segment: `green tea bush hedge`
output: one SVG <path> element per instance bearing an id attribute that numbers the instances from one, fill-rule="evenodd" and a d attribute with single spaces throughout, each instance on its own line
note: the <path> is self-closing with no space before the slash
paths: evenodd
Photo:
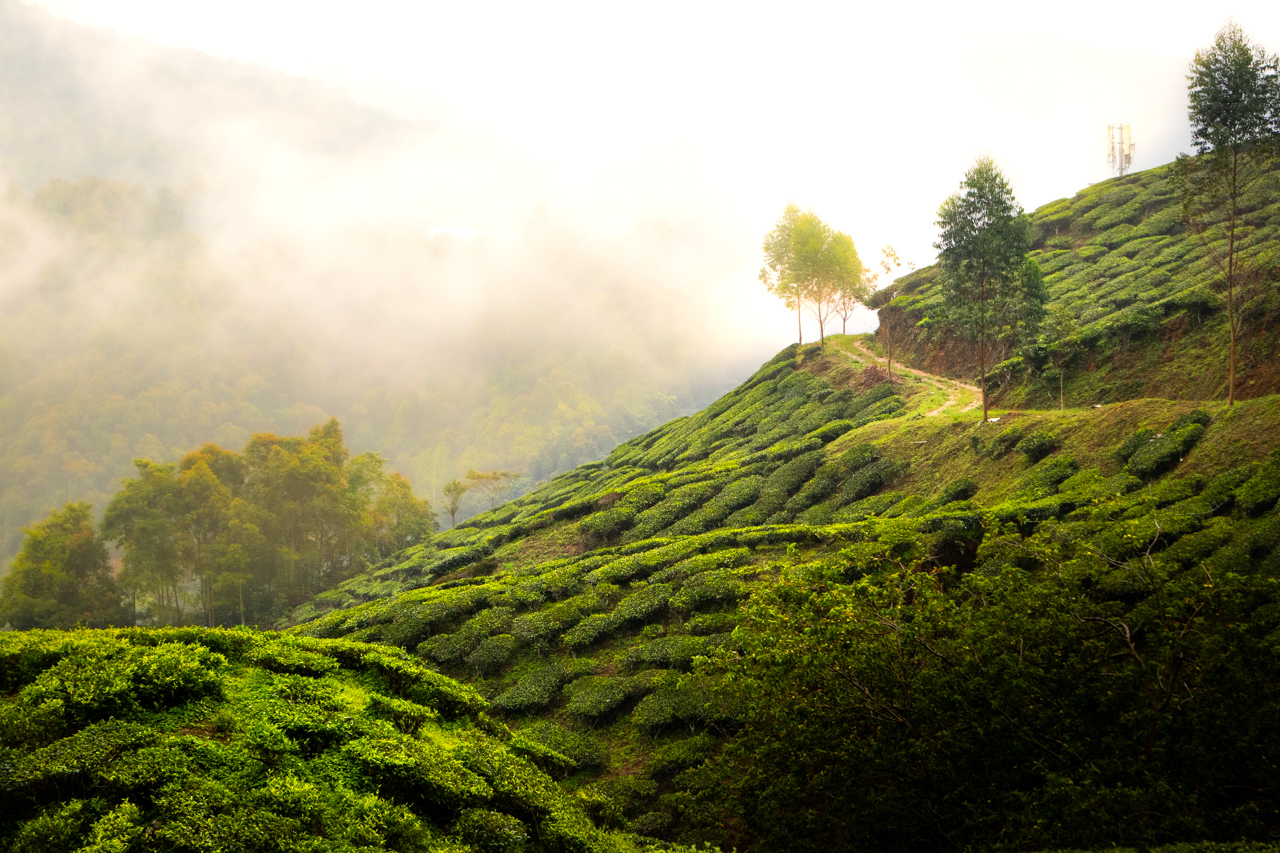
<path id="1" fill-rule="evenodd" d="M 1176 466 L 1203 436 L 1205 428 L 1201 425 L 1194 423 L 1175 432 L 1166 433 L 1155 438 L 1140 448 L 1129 458 L 1126 471 L 1136 477 L 1148 480 L 1166 472 Z"/>
<path id="2" fill-rule="evenodd" d="M 1024 454 L 1030 463 L 1034 464 L 1047 456 L 1058 448 L 1061 440 L 1051 431 L 1042 429 L 1031 433 L 1020 440 L 1017 444 L 1015 449 Z"/>
<path id="3" fill-rule="evenodd" d="M 1280 450 L 1272 452 L 1268 459 L 1259 466 L 1251 478 L 1235 491 L 1236 499 L 1241 509 L 1248 514 L 1259 514 L 1274 506 L 1280 498 Z"/>
<path id="4" fill-rule="evenodd" d="M 521 737 L 536 742 L 569 758 L 577 769 L 585 769 L 603 766 L 608 755 L 606 743 L 594 735 L 573 731 L 546 720 L 540 720 L 518 730 L 517 734 Z"/>
<path id="5" fill-rule="evenodd" d="M 1123 462 L 1127 462 L 1137 451 L 1155 439 L 1157 435 L 1157 431 L 1147 426 L 1136 431 L 1126 438 L 1116 451 L 1116 457 Z"/>
<path id="6" fill-rule="evenodd" d="M 748 593 L 746 586 L 742 581 L 740 569 L 711 570 L 694 576 L 684 583 L 679 591 L 671 600 L 672 605 L 683 610 L 699 609 L 707 606 L 729 601 L 735 601 L 745 597 Z"/>
<path id="7" fill-rule="evenodd" d="M 573 716 L 591 718 L 603 717 L 613 712 L 625 703 L 652 691 L 655 678 L 655 673 L 643 672 L 633 677 L 605 676 L 585 676 L 567 686 L 564 691 L 569 700 L 565 710 Z"/>
<path id="8" fill-rule="evenodd" d="M 943 506 L 958 501 L 968 500 L 976 494 L 979 488 L 978 484 L 972 478 L 962 478 L 952 482 L 945 487 L 938 500 L 939 505 Z"/>

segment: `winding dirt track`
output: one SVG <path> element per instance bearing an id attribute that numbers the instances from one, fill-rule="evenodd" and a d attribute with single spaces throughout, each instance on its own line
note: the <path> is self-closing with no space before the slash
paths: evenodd
<path id="1" fill-rule="evenodd" d="M 944 391 L 947 395 L 947 401 L 941 406 L 924 414 L 926 417 L 939 415 L 944 411 L 960 404 L 963 398 L 964 405 L 959 411 L 964 412 L 978 407 L 981 402 L 980 392 L 977 387 L 944 377 L 900 365 L 895 369 L 902 373 L 909 374 Z M 888 361 L 876 355 L 859 341 L 851 342 L 858 351 L 872 363 L 884 367 Z"/>

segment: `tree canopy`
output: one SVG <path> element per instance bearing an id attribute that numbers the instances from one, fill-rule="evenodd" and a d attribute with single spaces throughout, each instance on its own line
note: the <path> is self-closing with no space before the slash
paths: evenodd
<path id="1" fill-rule="evenodd" d="M 819 324 L 820 340 L 825 345 L 825 324 L 836 314 L 847 317 L 853 304 L 866 302 L 867 290 L 863 278 L 864 269 L 851 237 L 828 226 L 811 211 L 801 211 L 796 204 L 789 204 L 774 229 L 766 237 L 763 243 L 765 263 L 758 276 L 769 291 L 782 298 L 787 306 L 796 310 L 799 342 L 803 343 L 802 312 L 806 306 Z"/>
<path id="2" fill-rule="evenodd" d="M 966 174 L 959 191 L 944 202 L 938 212 L 939 239 L 934 245 L 938 249 L 947 309 L 951 321 L 976 343 L 984 420 L 988 415 L 987 368 L 992 362 L 992 344 L 1014 307 L 1022 305 L 1027 294 L 1033 292 L 1024 273 L 1027 254 L 1031 245 L 1029 224 L 1006 179 L 989 157 L 982 157 Z"/>
<path id="3" fill-rule="evenodd" d="M 124 623 L 119 591 L 112 576 L 108 553 L 94 526 L 90 505 L 81 502 L 68 504 L 61 510 L 56 510 L 44 521 L 25 529 L 23 546 L 4 580 L 0 597 L 0 628 L 6 624 L 15 629 L 70 629 L 80 625 L 87 627 L 105 627 Z"/>
<path id="4" fill-rule="evenodd" d="M 1229 406 L 1235 402 L 1238 339 L 1241 331 L 1243 270 L 1240 265 L 1242 230 L 1250 225 L 1245 220 L 1246 198 L 1280 155 L 1280 61 L 1251 41 L 1233 21 L 1218 32 L 1212 49 L 1197 51 L 1189 73 L 1189 114 L 1196 157 L 1180 156 L 1178 160 L 1183 202 L 1183 217 L 1192 232 L 1199 235 L 1222 274 L 1217 288 L 1225 294 L 1228 319 L 1228 363 L 1227 396 Z"/>

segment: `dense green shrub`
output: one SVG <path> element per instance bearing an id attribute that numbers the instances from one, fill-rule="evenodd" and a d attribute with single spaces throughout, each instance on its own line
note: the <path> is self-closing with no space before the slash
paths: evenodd
<path id="1" fill-rule="evenodd" d="M 602 638 L 613 633 L 618 624 L 612 613 L 589 615 L 562 636 L 562 641 L 565 646 L 572 648 L 589 646 L 597 642 Z"/>
<path id="2" fill-rule="evenodd" d="M 998 434 L 991 442 L 989 451 L 992 456 L 999 457 L 1015 448 L 1024 437 L 1021 428 L 1016 425 L 1011 425 Z"/>
<path id="3" fill-rule="evenodd" d="M 340 665 L 337 661 L 329 657 L 299 648 L 293 644 L 278 640 L 259 649 L 249 657 L 252 662 L 274 672 L 295 674 L 318 677 L 338 669 Z"/>
<path id="4" fill-rule="evenodd" d="M 961 478 L 948 484 L 938 499 L 938 504 L 944 506 L 953 502 L 967 500 L 975 495 L 980 487 L 972 478 Z"/>
<path id="5" fill-rule="evenodd" d="M 694 657 L 706 654 L 713 642 L 713 638 L 696 636 L 674 635 L 631 646 L 627 651 L 623 661 L 630 666 L 658 666 L 675 669 L 686 670 L 691 666 Z"/>
<path id="6" fill-rule="evenodd" d="M 747 548 L 727 548 L 691 557 L 653 575 L 650 579 L 655 582 L 680 582 L 696 574 L 715 569 L 740 567 L 750 562 L 752 552 Z"/>
<path id="7" fill-rule="evenodd" d="M 753 474 L 738 478 L 725 487 L 719 494 L 697 511 L 682 519 L 669 529 L 668 535 L 695 535 L 717 526 L 734 512 L 755 502 L 763 490 L 766 481 L 762 475 Z"/>
<path id="8" fill-rule="evenodd" d="M 411 803 L 433 815 L 440 815 L 483 804 L 492 797 L 493 791 L 486 781 L 468 769 L 445 750 L 431 742 L 400 735 L 369 736 L 350 741 L 342 747 L 343 753 L 358 765 L 384 791 Z"/>
<path id="9" fill-rule="evenodd" d="M 1137 451 L 1156 438 L 1157 433 L 1153 428 L 1144 427 L 1134 432 L 1124 440 L 1116 452 L 1116 457 L 1126 463 Z"/>
<path id="10" fill-rule="evenodd" d="M 697 636 L 704 636 L 729 632 L 738 624 L 739 616 L 735 609 L 730 611 L 700 613 L 693 616 L 685 623 L 685 629 L 690 634 Z"/>
<path id="11" fill-rule="evenodd" d="M 517 650 L 518 644 L 514 636 L 506 633 L 489 637 L 479 643 L 466 659 L 467 668 L 483 675 L 494 672 L 509 660 Z"/>
<path id="12" fill-rule="evenodd" d="M 585 676 L 567 686 L 564 691 L 569 700 L 566 709 L 570 714 L 581 717 L 594 718 L 608 715 L 630 700 L 644 695 L 652 690 L 656 674 L 643 672 L 633 677 L 603 676 Z"/>
<path id="13" fill-rule="evenodd" d="M 656 690 L 643 698 L 636 706 L 630 718 L 634 724 L 646 728 L 656 728 L 679 722 L 702 721 L 720 716 L 724 712 L 717 706 L 710 682 L 704 678 L 696 676 L 673 677 L 667 676 Z"/>
<path id="14" fill-rule="evenodd" d="M 393 649 L 386 652 L 370 652 L 363 657 L 362 664 L 368 670 L 379 675 L 391 693 L 436 709 L 447 716 L 452 717 L 477 714 L 487 709 L 488 703 L 470 686 L 464 685 L 433 671 L 403 652 L 397 654 Z"/>
<path id="15" fill-rule="evenodd" d="M 511 632 L 518 642 L 528 644 L 543 642 L 578 623 L 583 617 L 599 609 L 604 603 L 597 591 L 593 590 L 531 613 L 525 614 L 512 621 Z"/>
<path id="16" fill-rule="evenodd" d="M 1280 498 L 1280 450 L 1272 452 L 1269 458 L 1259 466 L 1251 478 L 1235 491 L 1237 502 L 1246 513 L 1255 514 L 1265 511 L 1275 505 Z"/>
<path id="17" fill-rule="evenodd" d="M 1033 484 L 1042 488 L 1049 489 L 1057 487 L 1075 474 L 1079 468 L 1077 462 L 1071 457 L 1056 458 L 1036 467 L 1030 479 Z"/>
<path id="18" fill-rule="evenodd" d="M 414 735 L 424 723 L 438 719 L 439 715 L 433 709 L 405 700 L 370 692 L 368 710 L 371 716 L 380 717 L 391 721 L 401 733 Z"/>
<path id="19" fill-rule="evenodd" d="M 748 594 L 746 586 L 741 579 L 741 570 L 725 569 L 705 572 L 694 576 L 684 583 L 679 591 L 671 600 L 672 605 L 683 610 L 692 610 L 728 601 L 734 601 L 744 597 Z"/>
<path id="20" fill-rule="evenodd" d="M 881 459 L 857 470 L 846 479 L 841 487 L 841 495 L 847 502 L 857 501 L 873 495 L 907 469 L 907 464 L 887 459 Z"/>
<path id="21" fill-rule="evenodd" d="M 688 484 L 675 489 L 655 505 L 636 516 L 633 527 L 624 538 L 628 541 L 637 541 L 652 537 L 691 513 L 718 493 L 721 483 L 709 481 L 703 481 Z"/>
<path id="22" fill-rule="evenodd" d="M 674 590 L 670 586 L 659 582 L 642 587 L 623 599 L 615 608 L 611 614 L 619 625 L 650 620 L 664 613 Z"/>
<path id="23" fill-rule="evenodd" d="M 494 710 L 507 711 L 530 710 L 543 707 L 551 702 L 558 692 L 563 679 L 563 674 L 559 665 L 552 663 L 535 668 L 520 678 L 516 685 L 501 693 L 493 702 Z"/>
<path id="24" fill-rule="evenodd" d="M 578 769 L 584 769 L 603 766 L 607 757 L 607 746 L 602 740 L 593 735 L 573 731 L 546 720 L 540 720 L 518 730 L 519 736 L 540 744 L 570 759 Z"/>
<path id="25" fill-rule="evenodd" d="M 1024 454 L 1030 463 L 1034 464 L 1056 450 L 1061 442 L 1052 431 L 1042 429 L 1033 432 L 1020 440 L 1017 444 L 1015 449 Z"/>
<path id="26" fill-rule="evenodd" d="M 1166 472 L 1178 464 L 1186 453 L 1192 449 L 1202 436 L 1205 428 L 1199 424 L 1194 423 L 1175 432 L 1166 433 L 1155 438 L 1140 448 L 1129 458 L 1126 471 L 1141 479 L 1149 479 Z"/>
<path id="27" fill-rule="evenodd" d="M 880 454 L 874 445 L 865 443 L 857 445 L 845 452 L 839 457 L 838 464 L 844 472 L 848 475 L 880 459 Z"/>
<path id="28" fill-rule="evenodd" d="M 1212 419 L 1211 415 L 1202 409 L 1197 408 L 1190 411 L 1180 417 L 1169 427 L 1168 432 L 1176 432 L 1188 426 L 1195 424 L 1206 427 L 1211 423 Z"/>
<path id="29" fill-rule="evenodd" d="M 1258 467 L 1254 462 L 1242 466 L 1224 471 L 1218 475 L 1207 485 L 1202 494 L 1215 512 L 1224 512 L 1230 508 L 1235 499 L 1235 491 L 1254 475 Z"/>
<path id="30" fill-rule="evenodd" d="M 225 658 L 202 647 L 172 643 L 151 647 L 135 647 L 118 641 L 104 640 L 95 644 L 87 644 L 42 672 L 19 693 L 18 701 L 21 706 L 57 708 L 62 722 L 75 727 L 110 717 L 124 717 L 139 711 L 171 707 L 195 699 L 215 695 L 221 690 L 217 670 L 226 665 Z"/>
<path id="31" fill-rule="evenodd" d="M 664 745 L 655 750 L 653 757 L 645 769 L 650 777 L 663 778 L 697 765 L 715 752 L 716 742 L 712 737 L 706 734 L 696 734 Z"/>
<path id="32" fill-rule="evenodd" d="M 528 830 L 518 818 L 499 812 L 481 809 L 468 809 L 463 812 L 454 825 L 454 831 L 463 842 L 481 853 L 514 853 L 525 849 L 525 845 L 529 838 Z"/>

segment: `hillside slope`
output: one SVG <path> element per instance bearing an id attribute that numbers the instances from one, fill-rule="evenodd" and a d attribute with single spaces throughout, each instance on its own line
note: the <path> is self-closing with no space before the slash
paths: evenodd
<path id="1" fill-rule="evenodd" d="M 1082 349 L 1068 368 L 1064 389 L 1069 404 L 1081 405 L 1149 397 L 1203 400 L 1225 398 L 1227 369 L 1225 300 L 1213 290 L 1222 274 L 1215 260 L 1223 243 L 1186 234 L 1174 183 L 1175 165 L 1168 165 L 1102 182 L 1031 212 L 1034 258 L 1043 270 L 1052 305 L 1067 304 L 1079 323 Z M 1263 179 L 1246 204 L 1241 261 L 1252 273 L 1247 286 L 1237 394 L 1245 398 L 1280 393 L 1280 172 L 1279 167 Z M 940 320 L 943 304 L 936 265 L 900 279 L 901 294 L 882 310 L 881 328 L 906 329 L 901 349 L 907 362 L 937 373 L 972 380 L 977 368 L 970 343 L 953 335 Z M 1043 407 L 1056 403 L 1057 377 L 1043 353 L 1022 354 L 1006 350 L 990 373 L 1000 403 L 1012 407 Z"/>
<path id="2" fill-rule="evenodd" d="M 821 849 L 947 849 L 956 836 L 968 844 L 1039 848 L 1265 836 L 1280 818 L 1270 794 L 1206 797 L 1194 793 L 1207 783 L 1271 790 L 1280 778 L 1256 757 L 1278 746 L 1269 726 L 1223 741 L 1223 713 L 1261 721 L 1277 700 L 1273 686 L 1223 694 L 1215 677 L 1254 679 L 1220 644 L 1257 645 L 1274 627 L 1280 569 L 1280 396 L 1223 405 L 1148 399 L 1062 412 L 1005 412 L 988 424 L 938 381 L 891 382 L 867 361 L 852 338 L 832 337 L 826 355 L 790 347 L 709 409 L 622 444 L 604 462 L 578 467 L 525 497 L 478 516 L 296 610 L 296 634 L 395 645 L 474 685 L 521 735 L 570 757 L 568 779 L 599 821 L 645 835 L 773 850 L 814 843 Z M 833 647 L 851 649 L 829 665 L 843 671 L 890 634 L 858 634 L 867 624 L 896 625 L 873 600 L 896 589 L 892 613 L 916 606 L 921 627 L 936 613 L 970 614 L 911 654 L 947 643 L 959 656 L 927 695 L 954 696 L 964 710 L 917 707 L 916 736 L 903 740 L 837 712 L 900 688 L 885 682 L 849 693 L 814 670 Z M 1050 657 L 1041 675 L 986 683 L 959 662 L 1007 659 L 1011 617 L 993 615 L 1001 601 L 1049 649 L 1089 649 L 1096 661 Z M 1153 716 L 1124 642 L 1139 661 L 1173 651 L 1188 661 L 1168 699 L 1180 710 Z M 923 757 L 954 784 L 941 800 L 921 790 L 921 777 L 886 768 Z M 1071 680 L 1074 699 L 1043 703 L 1057 689 L 1035 679 Z M 988 816 L 955 809 L 977 795 L 999 804 Z M 1140 636 L 1092 629 L 1108 621 L 1146 625 Z M 1182 602 L 1153 622 L 1147 609 L 1173 594 Z M 1045 736 L 1073 744 L 1067 753 L 1037 754 Z M 1140 815 L 1176 803 L 1177 815 L 1152 822 Z M 1123 788 L 1132 793 L 1099 806 L 1094 793 Z M 901 671 L 930 673 L 934 651 Z M 1078 784 L 1082 800 L 1064 803 L 1061 784 Z M 1274 668 L 1274 649 L 1248 664 Z M 1115 701 L 1082 704 L 1094 689 Z M 840 702 L 805 704 L 828 690 Z M 1002 710 L 974 711 L 999 696 Z M 1193 755 L 1200 777 L 1184 776 Z"/>
<path id="3" fill-rule="evenodd" d="M 132 630 L 8 633 L 0 640 L 0 743 L 0 840 L 9 850 L 176 851 L 448 851 L 535 850 L 621 853 L 643 849 L 642 842 L 597 830 L 574 798 L 565 794 L 542 769 L 562 766 L 563 757 L 512 735 L 483 715 L 484 702 L 474 691 L 438 675 L 402 653 L 355 643 L 299 640 L 241 630 Z"/>

